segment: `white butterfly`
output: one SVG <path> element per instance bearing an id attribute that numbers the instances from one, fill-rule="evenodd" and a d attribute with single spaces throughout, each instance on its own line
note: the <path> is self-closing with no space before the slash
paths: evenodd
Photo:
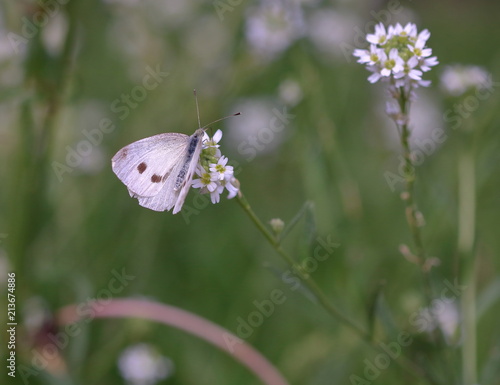
<path id="1" fill-rule="evenodd" d="M 163 211 L 173 209 L 173 215 L 181 210 L 192 183 L 193 176 L 199 160 L 203 140 L 204 128 L 199 128 L 190 136 L 179 133 L 165 133 L 146 138 L 132 143 L 118 151 L 112 159 L 112 169 L 121 181 L 127 186 L 130 196 L 138 199 L 141 206 L 157 211 Z"/>
<path id="2" fill-rule="evenodd" d="M 157 211 L 173 210 L 174 215 L 181 210 L 188 192 L 192 185 L 192 180 L 200 158 L 205 131 L 209 126 L 201 127 L 196 91 L 194 91 L 198 121 L 198 129 L 190 136 L 179 133 L 163 133 L 134 142 L 118 151 L 112 159 L 112 169 L 121 181 L 127 186 L 130 196 L 138 199 L 141 206 Z M 228 116 L 209 123 L 211 124 L 227 118 Z M 239 112 L 230 116 L 240 115 Z"/>

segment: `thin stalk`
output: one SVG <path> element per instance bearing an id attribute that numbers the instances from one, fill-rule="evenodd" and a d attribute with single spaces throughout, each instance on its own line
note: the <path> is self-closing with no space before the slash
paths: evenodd
<path id="1" fill-rule="evenodd" d="M 476 295 L 476 265 L 474 249 L 475 237 L 475 218 L 476 214 L 475 169 L 474 155 L 469 149 L 461 153 L 458 164 L 458 252 L 460 257 L 462 268 L 461 276 L 462 284 L 467 287 L 461 298 L 462 317 L 464 338 L 461 352 L 462 358 L 462 377 L 464 385 L 470 385 L 477 384 L 477 368 L 476 305 L 475 301 Z"/>
<path id="2" fill-rule="evenodd" d="M 416 176 L 415 173 L 415 166 L 413 162 L 410 141 L 411 132 L 408 123 L 409 111 L 410 107 L 409 92 L 407 95 L 401 88 L 399 102 L 404 122 L 403 124 L 397 124 L 400 135 L 401 144 L 403 149 L 403 156 L 405 163 L 405 189 L 402 195 L 403 200 L 405 204 L 405 210 L 406 218 L 412 237 L 415 252 L 423 278 L 425 295 L 428 303 L 430 304 L 433 298 L 432 284 L 428 273 L 427 258 L 427 254 L 423 243 L 418 214 L 417 204 L 414 197 Z"/>
<path id="3" fill-rule="evenodd" d="M 301 266 L 295 262 L 293 258 L 282 248 L 279 241 L 267 228 L 254 212 L 249 203 L 241 192 L 237 196 L 238 203 L 275 250 L 285 261 L 300 277 L 307 285 L 308 289 L 313 293 L 315 297 L 325 310 L 336 319 L 350 329 L 372 348 L 378 353 L 386 353 L 381 347 L 380 342 L 375 339 L 365 330 L 335 306 L 328 298 L 309 274 L 305 272 Z M 437 384 L 430 376 L 405 357 L 401 356 L 393 361 L 400 367 L 417 378 L 426 377 L 430 384 Z"/>
<path id="4" fill-rule="evenodd" d="M 423 286 L 424 294 L 427 305 L 430 309 L 435 295 L 430 274 L 431 267 L 428 263 L 427 253 L 422 238 L 421 226 L 418 209 L 414 195 L 415 194 L 416 169 L 413 161 L 410 141 L 411 131 L 408 122 L 409 122 L 410 98 L 411 90 L 406 94 L 404 89 L 400 89 L 400 96 L 398 100 L 403 118 L 403 124 L 396 124 L 400 133 L 400 138 L 403 151 L 403 157 L 405 161 L 405 189 L 402 194 L 402 198 L 405 204 L 405 215 L 412 237 L 416 259 L 419 266 L 423 281 Z M 434 341 L 437 345 L 446 346 L 446 341 L 442 329 L 438 326 L 436 335 L 434 337 Z M 444 371 L 451 375 L 453 371 L 449 366 L 445 358 L 442 362 Z"/>

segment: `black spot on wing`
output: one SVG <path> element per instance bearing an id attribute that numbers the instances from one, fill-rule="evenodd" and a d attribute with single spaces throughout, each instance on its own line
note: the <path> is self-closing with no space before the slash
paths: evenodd
<path id="1" fill-rule="evenodd" d="M 137 166 L 137 169 L 140 174 L 142 174 L 147 168 L 147 164 L 143 162 L 141 163 Z"/>
<path id="2" fill-rule="evenodd" d="M 151 182 L 156 183 L 158 183 L 162 181 L 162 177 L 160 175 L 154 174 L 153 174 L 151 178 Z"/>

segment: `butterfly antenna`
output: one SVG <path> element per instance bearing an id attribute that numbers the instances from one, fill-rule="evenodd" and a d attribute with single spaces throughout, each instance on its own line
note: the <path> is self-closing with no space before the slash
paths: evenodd
<path id="1" fill-rule="evenodd" d="M 198 124 L 199 128 L 201 128 L 200 117 L 199 111 L 199 107 L 197 97 L 196 89 L 195 88 L 193 92 L 194 94 L 195 99 L 197 114 Z"/>
<path id="2" fill-rule="evenodd" d="M 225 119 L 236 116 L 241 115 L 241 113 L 239 112 L 224 117 L 216 120 L 210 123 L 203 127 L 201 128 L 205 130 L 208 128 L 208 127 L 214 123 L 218 122 Z"/>

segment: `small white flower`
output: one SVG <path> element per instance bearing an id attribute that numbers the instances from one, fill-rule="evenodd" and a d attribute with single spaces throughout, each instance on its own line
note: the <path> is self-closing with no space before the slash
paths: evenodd
<path id="1" fill-rule="evenodd" d="M 407 45 L 409 50 L 417 57 L 420 58 L 424 57 L 424 58 L 429 56 L 433 53 L 431 48 L 424 48 L 425 46 L 425 41 L 423 40 L 418 39 L 413 47 L 410 43 Z"/>
<path id="2" fill-rule="evenodd" d="M 400 34 L 400 36 L 408 36 L 412 38 L 415 38 L 417 35 L 417 29 L 415 24 L 411 23 L 407 23 L 407 24 L 403 29 Z"/>
<path id="3" fill-rule="evenodd" d="M 363 64 L 374 65 L 380 62 L 381 58 L 381 57 L 384 53 L 384 51 L 379 48 L 377 48 L 377 46 L 372 44 L 369 50 L 365 50 L 357 49 L 354 51 L 353 55 L 359 57 L 358 62 L 359 63 Z"/>
<path id="4" fill-rule="evenodd" d="M 393 48 L 389 53 L 389 57 L 382 58 L 383 66 L 381 71 L 381 75 L 387 77 L 392 74 L 396 74 L 404 69 L 404 63 L 403 59 L 399 55 L 397 48 Z"/>
<path id="5" fill-rule="evenodd" d="M 422 72 L 422 71 L 415 68 L 419 65 L 419 60 L 414 56 L 408 60 L 404 65 L 404 70 L 394 75 L 394 78 L 398 79 L 402 78 L 406 76 L 414 80 L 421 80 Z"/>
<path id="6" fill-rule="evenodd" d="M 428 58 L 424 58 L 420 60 L 420 67 L 423 72 L 426 72 L 430 70 L 432 66 L 439 64 L 439 63 L 436 56 L 435 56 Z"/>
<path id="7" fill-rule="evenodd" d="M 135 385 L 153 385 L 166 378 L 172 375 L 174 368 L 173 362 L 169 359 L 161 355 L 151 346 L 147 344 L 137 344 L 126 349 L 120 356 L 118 362 L 118 366 L 121 374 L 128 384 Z"/>
<path id="8" fill-rule="evenodd" d="M 203 144 L 203 148 L 210 148 L 208 147 L 218 148 L 221 146 L 218 144 L 221 139 L 223 134 L 221 130 L 219 128 L 215 133 L 211 139 L 208 134 L 204 131 Z"/>
<path id="9" fill-rule="evenodd" d="M 210 192 L 216 191 L 218 184 L 216 183 L 217 179 L 215 175 L 206 171 L 200 164 L 196 170 L 196 174 L 200 177 L 196 179 L 193 179 L 192 184 L 192 188 L 200 188 L 203 192 L 204 188 Z"/>
<path id="10" fill-rule="evenodd" d="M 370 71 L 374 73 L 368 77 L 368 81 L 371 83 L 374 83 L 378 81 L 382 76 L 378 67 L 376 66 L 371 66 L 366 68 Z"/>
<path id="11" fill-rule="evenodd" d="M 419 42 L 423 43 L 424 46 L 425 44 L 429 38 L 431 34 L 430 33 L 428 29 L 425 29 L 419 33 L 417 38 L 417 42 Z"/>
<path id="12" fill-rule="evenodd" d="M 211 202 L 214 204 L 219 203 L 220 201 L 220 195 L 223 191 L 224 190 L 224 186 L 219 183 L 218 183 L 213 191 L 210 191 Z"/>
<path id="13" fill-rule="evenodd" d="M 383 24 L 379 23 L 379 24 L 375 25 L 375 33 L 373 34 L 367 34 L 366 39 L 369 43 L 375 44 L 384 45 L 387 39 L 387 35 L 386 30 Z"/>
<path id="14" fill-rule="evenodd" d="M 234 198 L 238 193 L 240 188 L 235 185 L 238 184 L 237 180 L 233 177 L 232 177 L 221 182 L 221 186 L 222 185 L 228 190 L 228 194 L 227 198 L 230 199 Z"/>
<path id="15" fill-rule="evenodd" d="M 232 177 L 233 173 L 233 167 L 228 165 L 227 166 L 228 158 L 224 156 L 221 156 L 218 161 L 217 164 L 211 164 L 209 168 L 210 171 L 215 178 L 219 180 L 223 180 Z"/>

